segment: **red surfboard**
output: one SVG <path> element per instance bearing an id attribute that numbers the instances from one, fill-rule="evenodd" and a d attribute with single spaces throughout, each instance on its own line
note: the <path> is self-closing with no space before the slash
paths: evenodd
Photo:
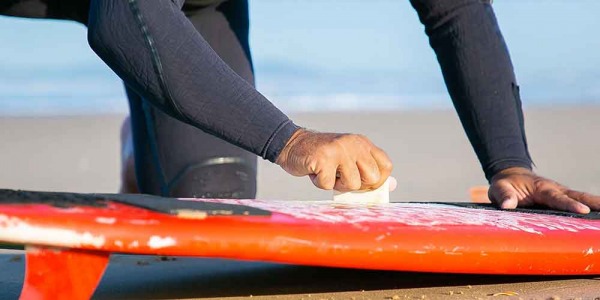
<path id="1" fill-rule="evenodd" d="M 330 201 L 281 201 L 214 199 L 176 199 L 142 195 L 56 193 L 0 190 L 0 242 L 26 245 L 26 276 L 21 298 L 26 299 L 55 299 L 59 294 L 68 299 L 85 299 L 91 296 L 103 273 L 111 253 L 208 257 L 330 267 L 427 272 L 490 274 L 573 275 L 600 274 L 600 214 L 595 212 L 586 216 L 541 209 L 498 210 L 490 204 L 458 203 L 394 203 L 377 205 L 338 203 Z"/>

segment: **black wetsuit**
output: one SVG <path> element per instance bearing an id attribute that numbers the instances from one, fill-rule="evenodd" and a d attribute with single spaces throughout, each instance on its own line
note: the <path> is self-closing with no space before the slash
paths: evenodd
<path id="1" fill-rule="evenodd" d="M 92 48 L 125 82 L 130 104 L 135 147 L 136 173 L 142 192 L 168 196 L 255 197 L 256 155 L 274 161 L 290 136 L 298 127 L 254 88 L 251 58 L 248 43 L 248 9 L 246 0 L 187 0 L 141 0 L 10 0 L 0 3 L 0 14 L 30 17 L 72 19 L 87 25 L 89 41 Z M 509 55 L 489 1 L 481 0 L 411 0 L 425 29 L 440 64 L 447 87 L 462 123 L 488 179 L 499 170 L 515 166 L 531 168 L 531 161 L 527 148 L 519 92 Z"/>

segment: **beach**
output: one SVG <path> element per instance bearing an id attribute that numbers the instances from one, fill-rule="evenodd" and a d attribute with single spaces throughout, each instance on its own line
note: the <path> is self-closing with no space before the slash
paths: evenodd
<path id="1" fill-rule="evenodd" d="M 425 296 L 429 299 L 450 299 L 450 292 L 475 299 L 491 294 L 513 290 L 526 299 L 558 295 L 564 299 L 586 289 L 591 300 L 596 287 L 600 292 L 600 281 L 590 278 L 565 279 L 557 278 L 488 277 L 398 274 L 333 270 L 320 270 L 356 284 L 341 284 L 313 275 L 314 269 L 293 268 L 282 271 L 277 267 L 242 263 L 245 273 L 236 275 L 237 263 L 227 262 L 224 267 L 217 267 L 209 261 L 186 259 L 170 262 L 151 263 L 147 272 L 140 271 L 133 258 L 120 257 L 109 266 L 108 276 L 99 289 L 97 297 L 107 299 L 113 297 L 132 298 L 180 298 L 238 296 L 242 297 L 268 295 L 282 299 L 308 299 L 307 293 L 313 293 L 315 298 L 338 299 L 384 299 L 388 297 Z M 413 110 L 415 111 L 298 113 L 290 115 L 296 123 L 316 130 L 361 133 L 366 135 L 387 152 L 394 163 L 393 175 L 398 179 L 398 189 L 390 195 L 392 201 L 468 201 L 469 187 L 485 185 L 486 181 L 471 147 L 454 112 L 450 110 Z M 119 131 L 124 115 L 90 115 L 86 116 L 42 117 L 0 117 L 0 184 L 1 188 L 81 192 L 118 192 L 120 167 Z M 600 138 L 600 106 L 564 106 L 552 108 L 527 108 L 525 123 L 529 146 L 538 173 L 580 190 L 600 194 Z M 308 179 L 289 176 L 277 166 L 261 160 L 259 166 L 258 199 L 303 200 L 332 199 L 332 192 L 315 189 Z M 15 253 L 0 254 L 0 299 L 16 297 L 22 275 L 22 261 L 13 261 Z M 295 283 L 283 280 L 279 289 L 268 284 L 268 280 L 276 280 L 282 276 L 297 276 L 306 289 L 291 288 Z M 239 276 L 257 277 L 235 289 L 230 288 L 231 282 L 244 282 Z M 207 270 L 220 270 L 215 278 Z M 395 280 L 381 280 L 387 276 Z"/>
<path id="2" fill-rule="evenodd" d="M 428 111 L 411 111 L 351 113 L 303 113 L 289 115 L 296 123 L 317 130 L 362 133 L 387 152 L 394 163 L 393 175 L 399 180 L 398 189 L 390 195 L 393 201 L 467 201 L 469 187 L 487 184 L 478 161 L 454 112 L 450 110 Z M 120 152 L 119 131 L 124 115 L 0 118 L 0 167 L 0 184 L 3 188 L 82 192 L 117 192 L 119 185 Z M 600 194 L 600 159 L 596 158 L 600 150 L 600 141 L 597 137 L 600 130 L 600 106 L 527 109 L 525 123 L 530 151 L 538 173 L 575 188 Z M 332 192 L 315 189 L 308 179 L 289 176 L 277 166 L 259 158 L 258 199 L 313 200 L 331 199 Z"/>
<path id="3" fill-rule="evenodd" d="M 393 176 L 397 178 L 398 188 L 390 194 L 391 201 L 469 201 L 471 187 L 485 188 L 488 184 L 451 103 L 447 80 L 469 79 L 465 86 L 488 91 L 489 83 L 498 82 L 505 59 L 483 45 L 498 45 L 493 33 L 484 39 L 467 31 L 469 26 L 455 26 L 462 12 L 484 29 L 490 20 L 497 21 L 509 51 L 512 68 L 525 106 L 527 137 L 536 172 L 578 190 L 600 194 L 600 71 L 598 27 L 599 0 L 559 1 L 481 1 L 482 11 L 461 2 L 454 12 L 442 15 L 442 25 L 435 28 L 459 37 L 453 45 L 479 60 L 469 65 L 440 38 L 423 25 L 436 19 L 433 6 L 428 14 L 420 16 L 413 1 L 382 0 L 369 2 L 361 1 L 320 0 L 316 1 L 251 1 L 241 11 L 233 8 L 247 1 L 187 1 L 190 9 L 214 2 L 189 19 L 203 18 L 202 26 L 215 27 L 215 35 L 200 33 L 227 62 L 236 57 L 226 57 L 227 23 L 233 29 L 245 53 L 250 50 L 255 88 L 300 125 L 321 131 L 362 133 L 388 153 L 394 164 Z M 114 74 L 126 64 L 108 65 L 90 48 L 88 28 L 77 22 L 0 16 L 0 157 L 0 188 L 46 191 L 116 193 L 120 187 L 120 127 L 129 107 L 121 79 Z M 113 255 L 106 273 L 95 294 L 94 299 L 249 299 L 452 299 L 563 299 L 600 300 L 600 278 L 587 277 L 513 276 L 492 276 L 366 271 L 305 267 L 211 259 L 181 258 L 162 260 L 158 257 Z M 215 71 L 200 64 L 178 65 L 187 53 L 211 54 L 184 46 L 197 40 L 198 35 L 190 35 L 186 43 L 175 43 L 178 34 L 168 36 L 168 41 L 180 55 L 172 61 L 161 42 L 162 36 L 146 25 L 144 36 L 151 43 L 153 65 L 168 93 L 179 91 L 177 82 L 198 80 L 196 70 Z M 257 198 L 269 200 L 331 200 L 334 193 L 315 188 L 308 178 L 292 177 L 272 163 L 259 158 Z M 0 249 L 0 300 L 18 298 L 24 275 L 24 251 Z M 42 15 L 47 5 L 58 1 L 20 1 L 3 1 L 0 11 L 13 13 L 22 7 Z M 439 71 L 442 55 L 456 55 L 463 77 Z M 117 49 L 131 59 L 146 57 L 134 38 Z M 55 5 L 47 9 L 49 14 L 71 18 L 79 6 Z M 145 83 L 152 78 L 140 68 L 147 63 L 134 63 L 133 69 Z M 132 33 L 131 28 L 120 28 L 114 38 Z M 246 20 L 244 10 L 248 10 L 248 37 L 245 33 Z M 431 46 L 440 43 L 438 56 Z M 475 56 L 481 48 L 488 56 Z M 496 64 L 484 69 L 487 60 Z"/>

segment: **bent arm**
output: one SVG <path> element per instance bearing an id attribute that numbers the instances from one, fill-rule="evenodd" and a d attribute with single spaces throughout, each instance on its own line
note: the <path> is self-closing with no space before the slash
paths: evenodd
<path id="1" fill-rule="evenodd" d="M 290 137 L 298 127 L 250 84 L 238 75 L 217 55 L 184 15 L 181 10 L 182 0 L 173 1 L 167 0 L 91 0 L 88 27 L 88 39 L 91 47 L 102 60 L 134 90 L 169 115 L 260 156 L 274 162 Z"/>
<path id="2" fill-rule="evenodd" d="M 489 0 L 410 0 L 416 10 L 428 36 L 430 44 L 436 54 L 447 87 L 463 126 L 481 164 L 487 179 L 504 169 L 511 167 L 524 167 L 530 169 L 532 163 L 527 147 L 520 96 L 508 50 L 502 36 Z"/>
<path id="3" fill-rule="evenodd" d="M 89 0 L 4 0 L 0 2 L 0 15 L 29 18 L 39 18 L 50 19 L 71 20 L 76 21 L 84 24 L 87 23 L 87 17 L 89 9 Z"/>

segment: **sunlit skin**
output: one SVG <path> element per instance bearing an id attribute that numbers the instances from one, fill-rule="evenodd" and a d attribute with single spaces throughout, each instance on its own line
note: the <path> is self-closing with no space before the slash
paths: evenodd
<path id="1" fill-rule="evenodd" d="M 326 133 L 317 132 L 300 129 L 291 138 L 279 156 L 277 162 L 285 171 L 294 176 L 309 176 L 315 186 L 322 189 L 342 191 L 369 190 L 375 189 L 381 186 L 391 174 L 393 166 L 391 160 L 385 152 L 376 146 L 365 136 L 354 134 Z"/>
<path id="2" fill-rule="evenodd" d="M 600 197 L 595 195 L 569 189 L 563 185 L 552 180 L 539 176 L 530 170 L 523 168 L 508 168 L 493 176 L 488 193 L 489 199 L 504 209 L 513 209 L 517 207 L 525 207 L 535 205 L 543 205 L 554 209 L 584 214 L 588 213 L 592 210 L 596 211 L 600 210 Z"/>

